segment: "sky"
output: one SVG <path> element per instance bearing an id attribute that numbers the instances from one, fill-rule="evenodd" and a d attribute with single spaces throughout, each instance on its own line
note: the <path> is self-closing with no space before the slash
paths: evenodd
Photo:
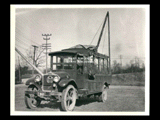
<path id="1" fill-rule="evenodd" d="M 110 32 L 111 52 L 111 56 L 112 60 L 119 60 L 119 56 L 122 55 L 123 61 L 126 64 L 129 57 L 130 60 L 136 56 L 143 59 L 144 61 L 145 55 L 145 16 L 146 12 L 144 8 L 106 8 L 101 8 L 16 8 L 15 15 L 15 46 L 21 50 L 25 55 L 25 50 L 28 49 L 32 45 L 37 45 L 39 46 L 45 43 L 42 34 L 53 34 L 48 41 L 51 45 L 51 51 L 58 51 L 62 49 L 68 48 L 78 44 L 89 45 L 92 41 L 92 45 L 96 45 L 98 41 L 99 36 L 106 13 L 109 11 L 110 23 Z M 107 32 L 108 26 L 106 24 L 102 39 L 99 47 L 97 51 L 104 54 L 108 54 L 108 37 Z"/>

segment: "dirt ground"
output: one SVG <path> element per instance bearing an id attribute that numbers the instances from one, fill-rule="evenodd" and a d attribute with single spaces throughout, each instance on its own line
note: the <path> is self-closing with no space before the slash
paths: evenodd
<path id="1" fill-rule="evenodd" d="M 144 86 L 110 86 L 110 88 L 108 91 L 108 95 L 107 100 L 105 103 L 99 102 L 94 98 L 83 99 L 81 100 L 77 100 L 76 105 L 74 111 L 81 112 L 87 111 L 90 112 L 92 111 L 97 112 L 97 111 L 102 112 L 106 111 L 115 112 L 135 112 L 133 111 L 144 112 L 145 110 L 145 93 Z M 27 87 L 23 84 L 18 84 L 20 85 L 15 85 L 15 111 L 33 111 L 33 110 L 27 108 L 24 101 L 24 95 L 25 87 Z M 35 111 L 60 111 L 60 108 L 59 110 L 60 103 L 47 102 L 43 101 L 42 101 L 41 105 Z"/>

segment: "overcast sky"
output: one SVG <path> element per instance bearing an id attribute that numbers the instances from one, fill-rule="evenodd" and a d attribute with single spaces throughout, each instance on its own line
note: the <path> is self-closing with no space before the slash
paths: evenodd
<path id="1" fill-rule="evenodd" d="M 50 39 L 48 42 L 51 43 L 52 47 L 51 51 L 56 51 L 74 46 L 75 45 L 80 44 L 89 45 L 93 39 L 92 46 L 97 44 L 97 43 L 101 28 L 101 25 L 108 10 L 109 11 L 110 19 L 110 29 L 111 51 L 111 58 L 118 58 L 120 54 L 125 58 L 133 58 L 136 56 L 142 58 L 146 57 L 145 56 L 145 9 L 143 8 L 16 8 L 16 26 L 15 30 L 16 40 L 16 47 L 20 49 L 24 52 L 24 49 L 28 49 L 30 45 L 41 45 L 46 42 L 41 35 L 46 33 L 51 34 Z M 107 54 L 107 49 L 108 51 L 107 44 L 108 40 L 107 35 L 107 24 L 98 51 Z M 94 39 L 93 38 L 100 26 L 100 29 Z"/>

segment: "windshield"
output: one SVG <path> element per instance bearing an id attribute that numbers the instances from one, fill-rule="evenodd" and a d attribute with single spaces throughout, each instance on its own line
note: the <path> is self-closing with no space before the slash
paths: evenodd
<path id="1" fill-rule="evenodd" d="M 69 69 L 74 69 L 75 64 L 73 63 L 76 63 L 76 57 L 72 56 L 53 56 L 53 68 L 52 66 L 53 70 Z"/>

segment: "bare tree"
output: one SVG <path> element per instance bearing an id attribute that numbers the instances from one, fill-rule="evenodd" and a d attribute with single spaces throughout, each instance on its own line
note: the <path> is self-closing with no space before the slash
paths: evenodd
<path id="1" fill-rule="evenodd" d="M 39 68 L 39 65 L 43 64 L 45 61 L 45 54 L 43 54 L 44 49 L 41 48 L 43 47 L 38 47 L 35 52 L 35 60 L 34 57 L 34 51 L 32 47 L 31 46 L 29 50 L 27 50 L 27 57 L 31 59 L 37 68 L 38 66 Z"/>
<path id="2" fill-rule="evenodd" d="M 117 62 L 115 59 L 113 62 L 113 69 L 114 73 L 118 73 L 121 72 L 121 65 L 118 63 Z"/>

